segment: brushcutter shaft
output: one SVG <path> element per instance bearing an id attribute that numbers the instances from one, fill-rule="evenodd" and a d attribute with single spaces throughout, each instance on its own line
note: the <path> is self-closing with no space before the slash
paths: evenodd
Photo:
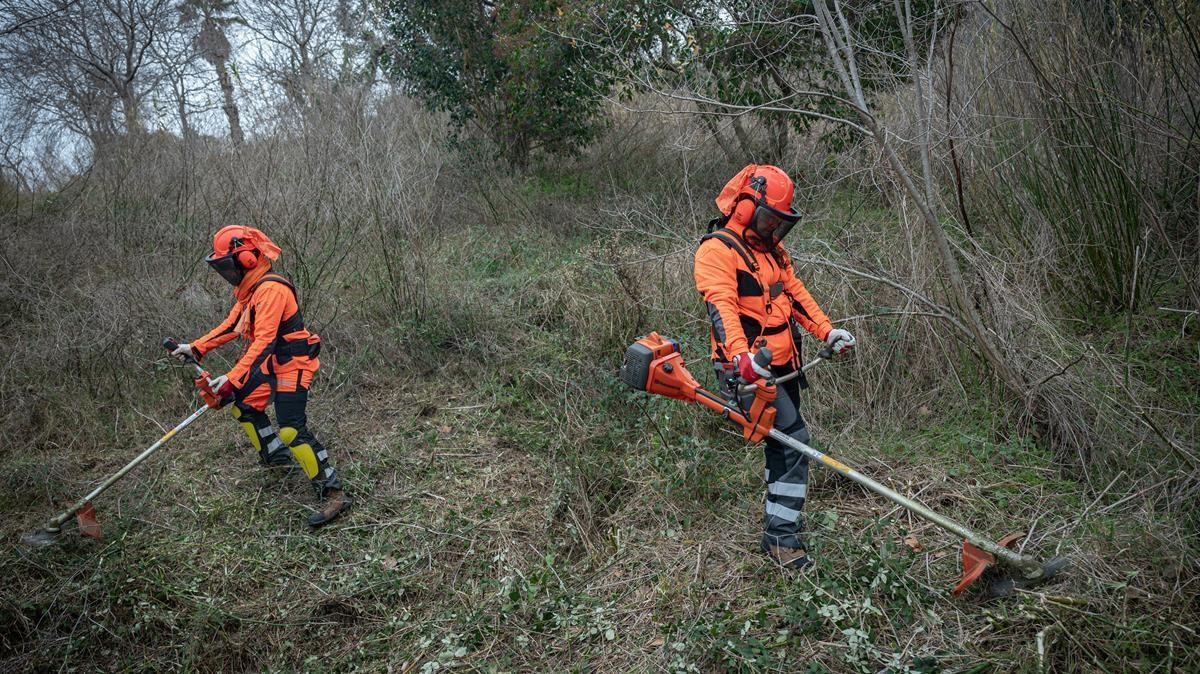
<path id="1" fill-rule="evenodd" d="M 1033 558 L 997 544 L 989 539 L 980 536 L 965 526 L 932 510 L 920 502 L 905 496 L 881 484 L 834 458 L 798 441 L 777 429 L 772 429 L 768 436 L 778 442 L 789 446 L 845 477 L 952 533 L 1020 570 L 1030 580 L 1039 578 L 1043 574 L 1042 566 Z"/>
<path id="2" fill-rule="evenodd" d="M 1067 558 L 1054 558 L 1041 565 L 1033 558 L 1005 547 L 1016 537 L 1006 537 L 998 543 L 983 538 L 967 527 L 869 478 L 843 463 L 791 437 L 775 427 L 777 385 L 789 378 L 763 379 L 756 384 L 738 386 L 736 396 L 731 400 L 703 389 L 687 369 L 675 341 L 653 332 L 639 339 L 627 348 L 619 377 L 633 389 L 703 406 L 741 427 L 746 441 L 755 442 L 769 438 L 796 451 L 953 534 L 964 539 L 963 550 L 964 575 L 954 593 L 959 593 L 998 559 L 1021 573 L 1021 578 L 1011 578 L 998 586 L 1006 593 L 1049 580 L 1068 566 Z M 803 366 L 800 373 L 833 356 L 831 347 L 823 348 L 817 359 Z M 762 348 L 757 355 L 755 366 L 760 368 L 771 361 Z"/>
<path id="3" fill-rule="evenodd" d="M 205 404 L 164 435 L 157 441 L 67 510 L 52 518 L 45 529 L 56 533 L 62 525 L 89 502 L 127 474 L 169 441 L 177 434 L 203 415 L 210 408 Z"/>

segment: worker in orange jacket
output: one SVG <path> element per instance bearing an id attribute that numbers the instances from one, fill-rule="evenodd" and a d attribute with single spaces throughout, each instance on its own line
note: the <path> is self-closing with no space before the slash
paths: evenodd
<path id="1" fill-rule="evenodd" d="M 308 392 L 319 366 L 320 337 L 305 329 L 293 285 L 285 278 L 272 272 L 272 263 L 282 252 L 264 233 L 252 227 L 229 225 L 219 230 L 213 237 L 213 251 L 205 262 L 234 287 L 234 305 L 223 322 L 202 337 L 180 345 L 171 354 L 185 361 L 188 356 L 199 360 L 218 347 L 240 337 L 245 345 L 233 369 L 206 382 L 219 399 L 233 403 L 229 410 L 242 427 L 264 466 L 287 466 L 298 462 L 324 501 L 320 509 L 311 515 L 307 523 L 314 528 L 328 523 L 346 511 L 352 503 L 329 459 L 328 452 L 307 428 L 306 407 Z M 264 409 L 273 400 L 279 429 L 277 434 Z"/>
<path id="2" fill-rule="evenodd" d="M 727 183 L 715 201 L 722 216 L 710 224 L 710 233 L 703 237 L 694 259 L 695 283 L 704 299 L 711 324 L 712 359 L 721 382 L 738 377 L 748 382 L 789 374 L 799 366 L 798 325 L 839 354 L 855 347 L 855 338 L 846 330 L 835 328 L 795 274 L 792 262 L 780 242 L 801 216 L 792 206 L 794 184 L 784 171 L 772 165 L 748 165 Z M 766 439 L 764 478 L 767 488 L 761 549 L 786 568 L 801 569 L 810 564 L 803 539 L 802 509 L 807 493 L 808 461 L 802 453 L 771 439 Z M 799 390 L 806 385 L 801 376 L 777 387 L 775 427 L 807 445 L 811 439 L 797 406 Z M 754 363 L 753 353 L 764 346 L 769 348 L 773 357 L 768 368 Z"/>

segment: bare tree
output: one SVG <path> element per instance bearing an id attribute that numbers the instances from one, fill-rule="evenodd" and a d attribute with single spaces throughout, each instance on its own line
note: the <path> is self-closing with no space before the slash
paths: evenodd
<path id="1" fill-rule="evenodd" d="M 281 87 L 288 101 L 301 108 L 308 106 L 317 83 L 331 73 L 338 50 L 336 23 L 337 0 L 262 0 L 243 5 L 241 15 L 252 34 L 261 42 L 257 65 L 268 77 Z"/>
<path id="2" fill-rule="evenodd" d="M 366 0 L 243 0 L 239 10 L 241 19 L 255 40 L 255 67 L 280 88 L 289 104 L 301 110 L 311 109 L 318 101 L 321 92 L 336 89 L 344 95 L 351 86 L 357 95 L 367 92 L 377 79 L 381 41 L 372 27 L 372 4 Z"/>
<path id="3" fill-rule="evenodd" d="M 240 20 L 233 12 L 235 4 L 234 0 L 186 0 L 178 7 L 184 23 L 198 28 L 192 42 L 199 55 L 215 68 L 223 99 L 222 109 L 227 119 L 230 131 L 230 137 L 235 144 L 242 144 L 244 138 L 229 65 L 231 54 L 231 45 L 227 36 L 228 29 Z"/>
<path id="4" fill-rule="evenodd" d="M 891 133 L 871 111 L 865 96 L 856 56 L 859 46 L 838 2 L 831 9 L 824 0 L 815 0 L 814 7 L 830 61 L 846 96 L 854 102 L 858 115 L 868 130 L 888 163 L 913 201 L 939 254 L 957 308 L 977 347 L 999 378 L 1014 395 L 1024 398 L 1028 393 L 1028 384 L 1017 369 L 1010 364 L 971 298 L 959 264 L 946 233 L 937 217 L 931 165 L 926 102 L 927 77 L 922 77 L 919 58 L 913 41 L 911 4 L 907 0 L 903 9 L 899 0 L 894 0 L 896 17 L 900 24 L 915 86 L 917 114 L 923 133 L 917 144 L 921 159 L 923 186 L 919 187 L 912 173 L 897 152 L 890 139 Z"/>
<path id="5" fill-rule="evenodd" d="M 8 23 L 19 27 L 0 44 L 0 64 L 5 92 L 23 108 L 35 112 L 40 123 L 52 123 L 81 133 L 98 146 L 117 133 L 138 134 L 143 130 L 142 107 L 150 93 L 159 85 L 164 71 L 154 59 L 154 47 L 166 37 L 173 23 L 168 0 L 34 0 L 9 11 Z"/>

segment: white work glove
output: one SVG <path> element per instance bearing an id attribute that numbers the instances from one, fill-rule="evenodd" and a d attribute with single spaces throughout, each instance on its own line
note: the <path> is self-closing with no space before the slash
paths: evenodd
<path id="1" fill-rule="evenodd" d="M 231 398 L 234 394 L 233 384 L 228 379 L 227 375 L 221 375 L 217 377 L 209 377 L 208 382 L 211 391 L 221 398 Z"/>
<path id="2" fill-rule="evenodd" d="M 833 329 L 828 334 L 825 341 L 830 348 L 836 355 L 851 350 L 856 344 L 856 340 L 852 334 L 848 331 L 843 329 Z"/>
<path id="3" fill-rule="evenodd" d="M 217 409 L 224 406 L 234 398 L 234 393 L 232 385 L 226 374 L 216 377 L 209 377 L 205 380 L 196 380 L 196 386 L 200 391 L 203 398 L 210 408 Z"/>
<path id="4" fill-rule="evenodd" d="M 178 359 L 182 362 L 187 362 L 188 358 L 199 360 L 196 353 L 192 349 L 190 343 L 184 343 L 178 345 L 170 354 Z"/>

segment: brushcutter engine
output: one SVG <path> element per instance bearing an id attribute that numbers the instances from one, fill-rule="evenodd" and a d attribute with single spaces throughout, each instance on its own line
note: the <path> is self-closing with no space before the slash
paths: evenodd
<path id="1" fill-rule="evenodd" d="M 752 397 L 748 395 L 739 400 L 726 400 L 702 388 L 686 367 L 676 341 L 653 332 L 640 338 L 626 350 L 619 378 L 634 389 L 708 407 L 742 427 L 744 439 L 755 443 L 767 437 L 774 425 L 776 388 L 764 382 L 755 389 Z"/>
<path id="2" fill-rule="evenodd" d="M 631 388 L 688 401 L 692 401 L 691 397 L 671 394 L 690 385 L 699 386 L 682 365 L 682 359 L 677 341 L 651 333 L 628 346 L 620 372 L 620 378 Z"/>

